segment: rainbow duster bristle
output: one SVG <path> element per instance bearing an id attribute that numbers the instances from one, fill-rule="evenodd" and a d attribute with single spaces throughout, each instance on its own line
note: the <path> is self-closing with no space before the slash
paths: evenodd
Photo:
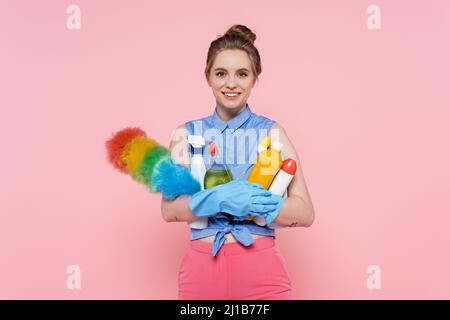
<path id="1" fill-rule="evenodd" d="M 105 146 L 107 150 L 108 160 L 112 165 L 116 169 L 123 173 L 127 174 L 128 170 L 125 168 L 125 164 L 121 158 L 121 156 L 126 146 L 130 141 L 136 137 L 141 136 L 145 137 L 146 133 L 139 128 L 125 128 L 125 129 L 118 131 L 113 137 L 106 141 Z"/>
<path id="2" fill-rule="evenodd" d="M 137 136 L 130 141 L 125 147 L 121 155 L 121 159 L 124 164 L 126 169 L 133 179 L 139 182 L 143 182 L 146 180 L 141 173 L 140 168 L 141 163 L 144 158 L 147 154 L 152 153 L 152 150 L 158 146 L 158 143 L 155 141 L 146 137 L 141 136 Z"/>
<path id="3" fill-rule="evenodd" d="M 145 132 L 138 128 L 126 128 L 114 134 L 105 144 L 107 151 L 109 162 L 120 172 L 129 174 L 135 180 L 147 186 L 149 191 L 161 193 L 167 199 L 172 200 L 181 195 L 191 195 L 201 190 L 200 184 L 191 174 L 188 168 L 174 162 L 168 149 L 147 136 Z"/>
<path id="4" fill-rule="evenodd" d="M 146 154 L 142 161 L 140 165 L 140 171 L 144 180 L 144 183 L 151 186 L 152 177 L 155 170 L 155 166 L 161 161 L 165 159 L 162 158 L 170 158 L 169 150 L 162 146 L 156 146 L 152 151 Z"/>
<path id="5" fill-rule="evenodd" d="M 174 162 L 171 158 L 168 158 L 163 160 L 155 170 L 154 176 L 151 183 L 151 189 L 157 192 L 161 192 L 167 199 L 172 200 L 181 195 L 192 195 L 200 191 L 201 187 L 199 183 L 191 174 L 187 168 Z"/>

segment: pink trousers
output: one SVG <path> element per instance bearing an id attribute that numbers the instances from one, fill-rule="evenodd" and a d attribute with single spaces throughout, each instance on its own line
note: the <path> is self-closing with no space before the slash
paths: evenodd
<path id="1" fill-rule="evenodd" d="M 190 241 L 190 247 L 182 260 L 178 276 L 178 300 L 262 300 L 266 299 L 275 300 L 291 300 L 291 282 L 284 258 L 279 250 L 275 245 L 274 237 L 262 237 L 256 239 L 248 248 L 237 242 L 223 244 L 215 258 L 212 254 L 212 244 L 196 240 Z"/>

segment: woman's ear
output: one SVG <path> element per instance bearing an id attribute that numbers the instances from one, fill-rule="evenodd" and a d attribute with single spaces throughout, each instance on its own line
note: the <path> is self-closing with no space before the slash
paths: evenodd
<path id="1" fill-rule="evenodd" d="M 257 80 L 256 76 L 253 81 L 252 88 L 253 89 Z"/>

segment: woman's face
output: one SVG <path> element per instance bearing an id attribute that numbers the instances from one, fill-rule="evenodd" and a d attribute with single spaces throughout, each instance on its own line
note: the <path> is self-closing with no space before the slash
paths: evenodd
<path id="1" fill-rule="evenodd" d="M 247 53 L 241 50 L 222 50 L 216 57 L 209 73 L 208 84 L 212 89 L 218 105 L 233 112 L 245 105 L 253 87 L 256 79 L 251 67 L 251 61 Z"/>

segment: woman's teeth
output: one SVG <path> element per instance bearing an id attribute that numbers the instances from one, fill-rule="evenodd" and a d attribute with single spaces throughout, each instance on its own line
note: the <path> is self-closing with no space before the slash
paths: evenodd
<path id="1" fill-rule="evenodd" d="M 237 95 L 241 93 L 230 93 L 224 92 L 224 95 L 231 97 L 237 96 Z"/>

